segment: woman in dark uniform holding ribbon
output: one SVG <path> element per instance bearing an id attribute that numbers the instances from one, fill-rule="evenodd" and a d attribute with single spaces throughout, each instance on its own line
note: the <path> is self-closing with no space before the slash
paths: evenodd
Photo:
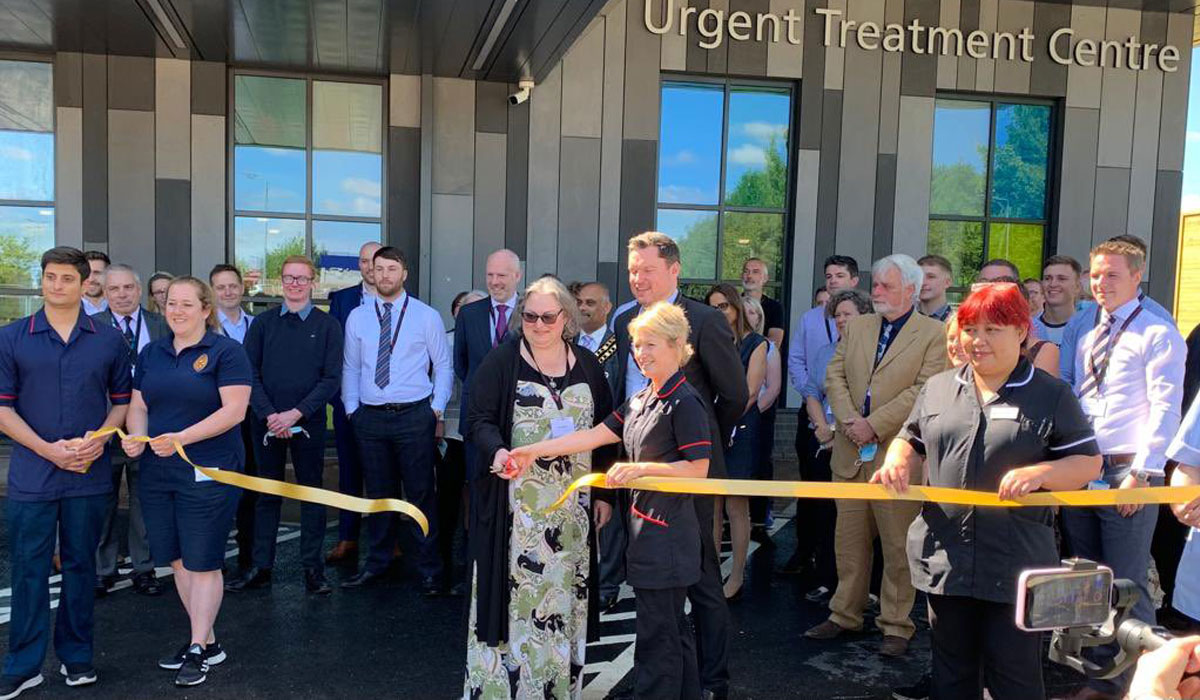
<path id="1" fill-rule="evenodd" d="M 1032 329 L 1029 306 L 1014 282 L 980 285 L 958 309 L 959 338 L 969 364 L 933 376 L 920 391 L 910 415 L 872 481 L 904 493 L 908 489 L 910 473 L 924 465 L 924 485 L 996 491 L 1002 499 L 1019 498 L 1037 490 L 1077 490 L 1099 475 L 1101 460 L 1093 432 L 1068 384 L 1034 367 L 1022 353 L 1022 344 Z M 909 529 L 907 547 L 913 586 L 927 593 L 933 657 L 931 699 L 938 700 L 981 698 L 985 687 L 996 700 L 1033 700 L 1044 697 L 1041 636 L 1019 630 L 1014 623 L 1017 578 L 1023 569 L 1058 565 L 1051 507 L 978 507 L 926 502 Z"/>
<path id="2" fill-rule="evenodd" d="M 707 414 L 701 399 L 687 382 L 681 369 L 693 351 L 687 343 L 689 324 L 681 308 L 662 301 L 650 307 L 629 324 L 635 360 L 651 383 L 593 429 L 519 448 L 510 453 L 517 476 L 537 458 L 584 452 L 621 441 L 633 462 L 615 465 L 607 474 L 607 484 L 617 487 L 641 476 L 706 478 L 711 447 Z M 701 697 L 694 639 L 683 609 L 688 587 L 700 579 L 701 530 L 690 495 L 634 490 L 628 516 L 630 539 L 626 552 L 627 579 L 637 596 L 635 664 L 635 697 L 656 699 Z"/>
<path id="3" fill-rule="evenodd" d="M 177 590 L 190 619 L 190 640 L 176 653 L 159 661 L 161 668 L 177 670 L 175 685 L 188 686 L 204 683 L 208 667 L 224 661 L 226 655 L 214 638 L 213 627 L 223 596 L 222 566 L 225 547 L 240 493 L 238 488 L 215 482 L 195 470 L 174 451 L 176 443 L 183 445 L 191 459 L 202 466 L 241 471 L 245 457 L 240 432 L 251 390 L 251 366 L 240 344 L 216 333 L 212 292 L 204 282 L 190 276 L 174 279 L 169 286 L 165 314 L 173 335 L 157 340 L 143 350 L 136 365 L 133 396 L 126 423 L 130 436 L 155 436 L 143 460 L 140 493 L 151 553 L 156 565 L 173 567 Z M 124 450 L 132 459 L 141 456 L 148 443 L 130 438 L 121 441 Z"/>

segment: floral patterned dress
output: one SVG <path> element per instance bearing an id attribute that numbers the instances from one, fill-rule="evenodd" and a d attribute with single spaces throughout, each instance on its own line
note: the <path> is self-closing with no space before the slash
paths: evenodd
<path id="1" fill-rule="evenodd" d="M 544 512 L 574 480 L 590 471 L 591 455 L 587 453 L 539 460 L 509 485 L 509 504 L 512 520 L 509 560 L 510 597 L 508 643 L 490 647 L 476 639 L 475 579 L 473 573 L 466 676 L 463 698 L 468 699 L 580 698 L 586 641 L 589 519 L 587 494 L 582 493 L 554 512 Z M 577 432 L 593 427 L 594 404 L 590 389 L 577 365 L 566 377 L 550 378 L 560 393 L 563 406 L 560 411 L 536 371 L 522 360 L 518 376 L 511 443 L 514 448 L 551 438 L 552 422 L 570 420 Z"/>

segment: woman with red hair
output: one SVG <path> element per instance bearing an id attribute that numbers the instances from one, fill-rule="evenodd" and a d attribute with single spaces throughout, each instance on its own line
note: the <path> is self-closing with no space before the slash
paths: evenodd
<path id="1" fill-rule="evenodd" d="M 1034 367 L 1020 350 L 1031 329 L 1030 308 L 1015 283 L 994 283 L 977 287 L 957 311 L 959 339 L 968 364 L 932 377 L 922 388 L 909 417 L 872 481 L 903 493 L 911 483 L 997 492 L 1002 499 L 1017 498 L 1038 490 L 1077 490 L 1100 475 L 1101 460 L 1094 434 L 1069 385 Z M 1021 631 L 1014 624 L 1017 578 L 1023 569 L 1058 565 L 1052 514 L 1050 507 L 976 507 L 926 502 L 908 532 L 908 553 L 913 585 L 927 594 L 933 655 L 931 699 L 981 698 L 985 686 L 995 700 L 1044 698 L 1040 635 Z"/>

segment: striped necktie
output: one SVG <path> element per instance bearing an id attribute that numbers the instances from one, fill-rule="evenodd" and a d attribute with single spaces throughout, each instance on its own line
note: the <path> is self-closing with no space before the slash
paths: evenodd
<path id="1" fill-rule="evenodd" d="M 380 333 L 374 382 L 381 389 L 387 387 L 390 382 L 390 360 L 392 351 L 391 336 L 391 312 L 393 304 L 387 301 L 383 305 L 384 310 L 379 319 L 380 327 Z"/>
<path id="2" fill-rule="evenodd" d="M 1087 375 L 1079 393 L 1079 397 L 1085 397 L 1092 393 L 1099 394 L 1100 384 L 1106 372 L 1111 350 L 1111 333 L 1115 320 L 1115 316 L 1111 314 L 1106 314 L 1097 330 L 1089 355 L 1087 370 Z"/>

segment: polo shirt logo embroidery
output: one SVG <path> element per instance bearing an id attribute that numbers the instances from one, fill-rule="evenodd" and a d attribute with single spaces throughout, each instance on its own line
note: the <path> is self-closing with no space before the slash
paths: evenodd
<path id="1" fill-rule="evenodd" d="M 198 373 L 202 371 L 207 367 L 208 363 L 208 354 L 202 354 L 193 362 L 193 370 Z"/>

